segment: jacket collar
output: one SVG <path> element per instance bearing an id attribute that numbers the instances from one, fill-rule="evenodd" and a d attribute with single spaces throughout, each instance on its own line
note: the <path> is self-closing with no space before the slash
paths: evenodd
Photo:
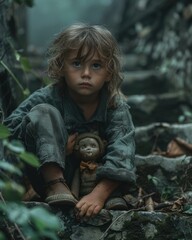
<path id="1" fill-rule="evenodd" d="M 83 115 L 83 112 L 73 100 L 70 96 L 67 90 L 65 92 L 63 96 L 63 105 L 64 119 L 75 122 L 94 122 L 92 121 L 104 122 L 106 121 L 107 111 L 108 93 L 107 89 L 105 86 L 101 91 L 100 101 L 96 111 L 89 121 L 86 121 Z"/>

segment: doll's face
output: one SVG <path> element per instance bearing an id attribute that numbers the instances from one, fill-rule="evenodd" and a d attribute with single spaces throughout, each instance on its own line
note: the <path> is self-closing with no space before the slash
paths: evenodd
<path id="1" fill-rule="evenodd" d="M 90 137 L 86 137 L 86 138 L 81 139 L 79 143 L 79 152 L 82 158 L 85 159 L 90 159 L 88 158 L 92 159 L 97 157 L 98 155 L 99 157 L 100 152 L 99 145 L 96 139 Z"/>

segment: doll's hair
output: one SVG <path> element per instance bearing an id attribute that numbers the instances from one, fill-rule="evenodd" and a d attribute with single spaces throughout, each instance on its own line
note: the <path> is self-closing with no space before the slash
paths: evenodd
<path id="1" fill-rule="evenodd" d="M 74 147 L 74 152 L 77 156 L 78 154 L 79 148 L 79 144 L 82 139 L 88 138 L 92 138 L 96 140 L 99 146 L 99 150 L 100 154 L 98 155 L 102 156 L 104 153 L 106 145 L 106 141 L 101 139 L 96 133 L 89 132 L 87 133 L 83 133 L 79 135 L 76 139 Z"/>
<path id="2" fill-rule="evenodd" d="M 48 50 L 48 75 L 53 79 L 65 85 L 64 71 L 64 64 L 67 57 L 69 53 L 73 50 L 77 50 L 77 58 L 84 62 L 88 61 L 93 57 L 95 53 L 98 53 L 102 61 L 106 64 L 105 66 L 108 72 L 110 77 L 110 81 L 106 82 L 108 90 L 109 96 L 109 104 L 114 103 L 114 97 L 117 95 L 122 95 L 120 90 L 120 86 L 122 82 L 122 78 L 120 72 L 120 63 L 119 56 L 120 51 L 117 43 L 115 39 L 112 35 L 110 31 L 103 26 L 95 25 L 91 26 L 87 24 L 82 23 L 78 23 L 70 26 L 56 36 L 56 37 L 50 46 Z"/>

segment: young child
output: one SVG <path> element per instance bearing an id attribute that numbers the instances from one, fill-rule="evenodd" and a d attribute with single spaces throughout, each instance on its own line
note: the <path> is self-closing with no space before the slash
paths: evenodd
<path id="1" fill-rule="evenodd" d="M 134 128 L 129 111 L 129 107 L 120 90 L 120 85 L 122 81 L 120 74 L 119 52 L 117 44 L 111 33 L 105 27 L 99 26 L 91 26 L 84 24 L 74 24 L 56 36 L 49 50 L 48 75 L 55 80 L 55 83 L 38 90 L 22 103 L 18 107 L 3 123 L 10 129 L 13 138 L 20 139 L 26 147 L 27 151 L 35 153 L 39 158 L 42 165 L 37 169 L 26 165 L 26 173 L 37 193 L 50 205 L 68 205 L 75 206 L 78 217 L 92 217 L 98 214 L 112 194 L 116 190 L 124 183 L 131 187 L 135 181 L 134 152 L 135 152 L 134 137 Z M 72 194 L 70 189 L 74 173 L 79 166 L 80 162 L 73 156 L 73 149 L 76 137 L 81 133 L 97 131 L 102 139 L 106 139 L 107 143 L 105 154 L 102 159 L 102 165 L 96 169 L 97 183 L 92 192 L 84 196 L 78 201 Z"/>

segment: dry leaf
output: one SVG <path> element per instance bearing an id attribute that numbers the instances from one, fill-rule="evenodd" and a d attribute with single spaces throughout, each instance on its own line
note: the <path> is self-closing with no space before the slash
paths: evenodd
<path id="1" fill-rule="evenodd" d="M 173 157 L 175 157 L 183 155 L 192 155 L 192 144 L 187 143 L 187 142 L 180 138 L 176 138 L 172 140 L 168 145 L 166 153 L 166 156 Z"/>
<path id="2" fill-rule="evenodd" d="M 25 193 L 22 199 L 24 201 L 28 201 L 39 200 L 40 202 L 40 197 L 35 191 L 32 186 L 31 184 L 28 188 L 27 192 Z"/>
<path id="3" fill-rule="evenodd" d="M 170 210 L 173 211 L 178 211 L 179 212 L 183 210 L 183 207 L 186 202 L 186 199 L 183 197 L 180 198 L 175 201 L 174 201 L 173 205 Z"/>
<path id="4" fill-rule="evenodd" d="M 154 203 L 151 197 L 149 197 L 145 199 L 145 206 L 147 211 L 154 211 Z"/>

